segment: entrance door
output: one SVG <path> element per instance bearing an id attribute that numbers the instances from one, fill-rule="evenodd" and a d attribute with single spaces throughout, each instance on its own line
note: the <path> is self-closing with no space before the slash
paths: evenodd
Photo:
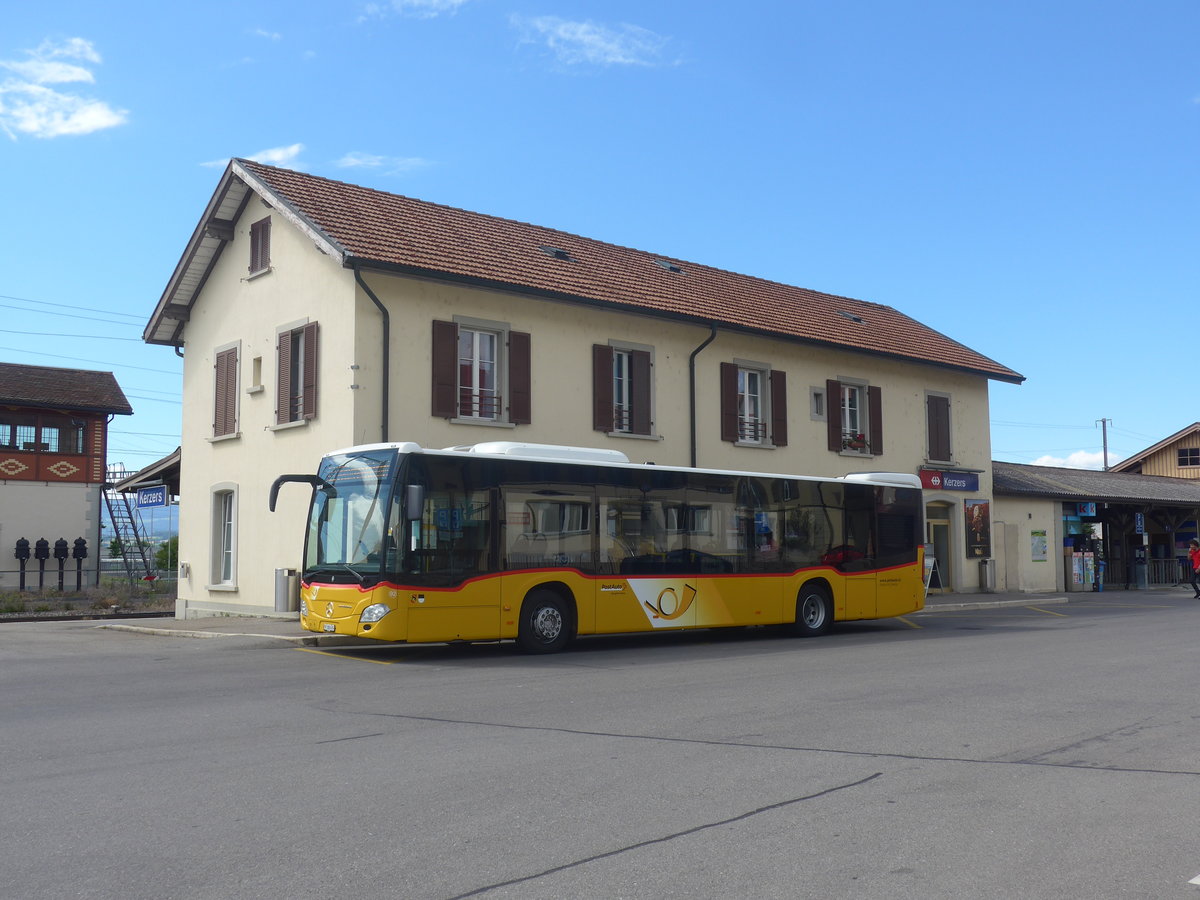
<path id="1" fill-rule="evenodd" d="M 929 589 L 931 593 L 948 593 L 953 583 L 950 549 L 950 522 L 945 508 L 939 505 L 929 505 L 926 514 L 926 543 L 933 548 L 934 567 L 930 577 Z"/>

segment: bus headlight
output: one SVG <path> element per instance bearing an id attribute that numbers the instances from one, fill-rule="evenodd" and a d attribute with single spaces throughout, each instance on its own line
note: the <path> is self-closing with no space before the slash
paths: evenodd
<path id="1" fill-rule="evenodd" d="M 301 617 L 307 617 L 308 611 L 307 603 L 305 599 L 301 598 L 300 603 L 299 611 Z"/>
<path id="2" fill-rule="evenodd" d="M 364 609 L 360 617 L 360 623 L 372 623 L 377 622 L 390 612 L 390 606 L 381 603 L 371 605 Z"/>

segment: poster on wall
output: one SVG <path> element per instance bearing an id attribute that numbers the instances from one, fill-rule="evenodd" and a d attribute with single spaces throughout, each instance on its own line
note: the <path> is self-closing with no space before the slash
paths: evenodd
<path id="1" fill-rule="evenodd" d="M 965 527 L 967 546 L 967 556 L 971 558 L 983 558 L 990 557 L 990 500 L 964 500 Z"/>
<path id="2" fill-rule="evenodd" d="M 1032 561 L 1048 561 L 1048 535 L 1046 530 L 1035 530 L 1031 532 L 1031 557 Z"/>

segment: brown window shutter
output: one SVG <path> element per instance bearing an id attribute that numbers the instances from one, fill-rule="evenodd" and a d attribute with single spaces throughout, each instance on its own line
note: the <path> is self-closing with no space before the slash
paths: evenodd
<path id="1" fill-rule="evenodd" d="M 529 333 L 509 332 L 508 380 L 509 402 L 509 421 L 515 424 L 531 424 L 531 339 Z"/>
<path id="2" fill-rule="evenodd" d="M 881 388 L 877 386 L 872 386 L 867 388 L 869 412 L 870 432 L 868 436 L 871 454 L 876 455 L 883 454 L 884 442 L 882 420 Z"/>
<path id="3" fill-rule="evenodd" d="M 251 241 L 249 271 L 256 272 L 268 268 L 270 264 L 270 218 L 268 217 L 252 224 L 250 228 Z"/>
<path id="4" fill-rule="evenodd" d="M 609 433 L 614 429 L 612 348 L 606 345 L 593 345 L 593 429 Z"/>
<path id="5" fill-rule="evenodd" d="M 284 424 L 291 421 L 290 403 L 292 394 L 291 381 L 291 357 L 292 353 L 291 332 L 282 332 L 277 337 L 277 395 L 276 424 Z"/>
<path id="6" fill-rule="evenodd" d="M 222 436 L 234 433 L 236 426 L 237 350 L 232 348 L 217 354 L 215 362 L 215 390 L 213 436 Z"/>
<path id="7" fill-rule="evenodd" d="M 737 381 L 738 367 L 732 363 L 722 362 L 720 366 L 720 437 L 721 441 L 737 442 L 738 436 Z"/>
<path id="8" fill-rule="evenodd" d="M 648 435 L 652 433 L 652 423 L 650 417 L 651 402 L 652 370 L 649 351 L 630 351 L 631 383 L 631 433 Z"/>
<path id="9" fill-rule="evenodd" d="M 949 399 L 945 397 L 932 395 L 927 397 L 928 452 L 931 459 L 947 461 L 951 459 L 949 408 Z"/>
<path id="10" fill-rule="evenodd" d="M 836 452 L 840 452 L 842 448 L 842 426 L 841 387 L 840 382 L 833 380 L 826 380 L 826 407 L 828 450 Z"/>
<path id="11" fill-rule="evenodd" d="M 786 375 L 784 371 L 772 370 L 770 374 L 770 397 L 771 439 L 773 444 L 780 447 L 787 446 L 788 440 L 788 429 Z"/>
<path id="12" fill-rule="evenodd" d="M 318 385 L 318 323 L 312 322 L 303 327 L 303 381 L 301 403 L 303 420 L 315 418 L 317 411 Z"/>
<path id="13" fill-rule="evenodd" d="M 454 322 L 433 321 L 432 367 L 432 395 L 431 416 L 443 418 L 453 418 L 457 413 L 457 357 L 458 327 Z"/>

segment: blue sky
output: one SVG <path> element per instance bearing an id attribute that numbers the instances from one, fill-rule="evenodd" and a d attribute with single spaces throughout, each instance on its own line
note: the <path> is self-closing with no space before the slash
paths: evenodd
<path id="1" fill-rule="evenodd" d="M 179 360 L 169 348 L 143 346 L 139 337 L 229 157 L 241 156 L 897 308 L 1027 376 L 1024 385 L 992 384 L 993 458 L 1099 467 L 1104 418 L 1112 463 L 1195 422 L 1200 187 L 1200 3 L 1181 2 L 744 2 L 732 7 L 679 2 L 581 3 L 564 0 L 378 0 L 374 2 L 49 2 L 9 5 L 0 37 L 0 310 L 0 361 L 113 370 L 137 413 L 114 422 L 110 458 L 135 469 L 175 449 L 181 416 Z"/>

